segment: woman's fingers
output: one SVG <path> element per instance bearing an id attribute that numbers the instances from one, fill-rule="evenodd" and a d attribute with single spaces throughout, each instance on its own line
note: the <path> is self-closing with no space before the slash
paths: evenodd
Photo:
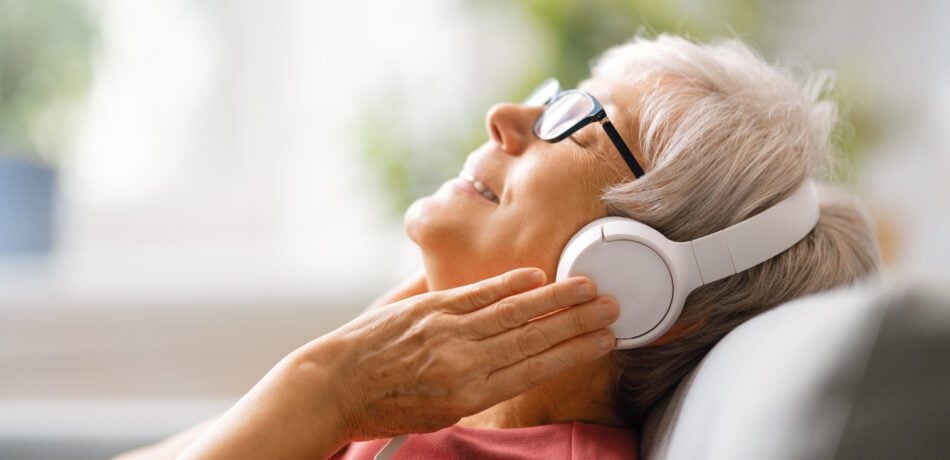
<path id="1" fill-rule="evenodd" d="M 524 392 L 559 375 L 576 366 L 593 361 L 609 353 L 614 348 L 615 338 L 611 330 L 601 329 L 561 343 L 546 351 L 507 367 L 496 371 L 488 376 L 485 387 L 491 391 L 495 400 L 502 401 Z"/>
<path id="2" fill-rule="evenodd" d="M 482 341 L 492 366 L 496 368 L 506 367 L 540 354 L 553 347 L 572 338 L 605 328 L 614 322 L 619 317 L 619 308 L 614 299 L 607 297 L 602 297 L 592 301 L 566 309 L 495 336 L 487 338 Z"/>
<path id="3" fill-rule="evenodd" d="M 581 277 L 575 277 L 534 290 L 502 299 L 498 301 L 489 307 L 473 313 L 466 318 L 465 328 L 477 338 L 490 337 L 519 327 L 538 317 L 591 300 L 596 296 L 596 287 L 589 279 Z"/>
<path id="4" fill-rule="evenodd" d="M 439 293 L 437 305 L 450 312 L 459 314 L 468 313 L 485 307 L 505 298 L 542 286 L 546 280 L 546 276 L 542 270 L 535 268 L 523 268 L 510 271 L 498 276 L 470 285 L 464 286 Z"/>

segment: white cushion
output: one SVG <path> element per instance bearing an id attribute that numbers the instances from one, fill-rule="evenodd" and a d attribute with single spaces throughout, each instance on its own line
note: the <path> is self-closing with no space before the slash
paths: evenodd
<path id="1" fill-rule="evenodd" d="M 864 427 L 852 419 L 855 404 L 867 384 L 865 375 L 888 312 L 903 311 L 910 298 L 905 290 L 888 289 L 865 284 L 793 301 L 756 317 L 732 331 L 715 346 L 696 369 L 651 414 L 644 429 L 641 452 L 644 459 L 778 459 L 833 458 L 840 446 L 861 446 L 873 432 L 890 429 L 880 422 L 864 432 L 853 427 Z M 950 355 L 950 324 L 949 320 L 932 335 L 938 338 L 942 351 L 935 350 L 929 361 L 946 363 Z M 950 309 L 945 309 L 947 301 L 924 302 L 940 317 L 950 319 Z M 914 342 L 911 331 L 896 343 Z M 942 415 L 949 414 L 947 398 L 943 397 Z M 880 367 L 875 373 L 885 375 L 896 373 Z M 923 446 L 921 452 L 931 452 L 939 446 Z M 945 424 L 948 417 L 937 417 L 934 423 Z M 848 433 L 858 436 L 857 441 L 845 439 Z"/>

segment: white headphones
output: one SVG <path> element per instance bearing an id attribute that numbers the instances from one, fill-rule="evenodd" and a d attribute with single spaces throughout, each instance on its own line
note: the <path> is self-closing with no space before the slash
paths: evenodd
<path id="1" fill-rule="evenodd" d="M 620 307 L 620 317 L 611 327 L 617 338 L 616 349 L 627 349 L 645 345 L 657 339 L 670 329 L 679 316 L 687 295 L 699 287 L 753 267 L 785 251 L 806 236 L 816 225 L 819 215 L 819 200 L 815 184 L 809 179 L 788 198 L 752 217 L 727 228 L 689 242 L 676 242 L 669 240 L 653 228 L 632 219 L 620 217 L 606 217 L 587 224 L 570 239 L 561 254 L 556 275 L 558 281 L 574 276 L 586 276 L 596 283 L 599 294 L 615 297 Z"/>

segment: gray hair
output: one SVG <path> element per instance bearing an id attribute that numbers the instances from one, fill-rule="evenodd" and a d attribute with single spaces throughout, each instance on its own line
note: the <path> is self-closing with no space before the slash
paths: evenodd
<path id="1" fill-rule="evenodd" d="M 654 39 L 640 37 L 607 51 L 593 67 L 592 77 L 637 88 L 640 99 L 623 113 L 629 132 L 637 132 L 634 144 L 647 173 L 641 179 L 608 188 L 602 196 L 609 214 L 629 217 L 650 225 L 672 240 L 685 241 L 701 237 L 753 216 L 791 194 L 805 179 L 828 174 L 835 152 L 829 139 L 838 117 L 834 103 L 822 99 L 832 84 L 828 73 L 799 84 L 787 70 L 769 64 L 737 39 L 701 45 L 679 37 L 662 35 Z M 652 406 L 679 382 L 725 334 L 753 316 L 790 299 L 849 283 L 878 270 L 880 257 L 873 224 L 861 205 L 847 193 L 829 186 L 821 186 L 820 218 L 816 227 L 804 239 L 775 258 L 746 271 L 697 289 L 688 297 L 677 325 L 697 327 L 673 342 L 613 353 L 621 374 L 614 394 L 624 417 L 638 424 Z"/>

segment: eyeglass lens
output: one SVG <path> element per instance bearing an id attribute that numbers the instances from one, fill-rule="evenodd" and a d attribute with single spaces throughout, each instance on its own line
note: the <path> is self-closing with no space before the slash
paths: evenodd
<path id="1" fill-rule="evenodd" d="M 523 102 L 524 105 L 535 106 L 542 106 L 550 102 L 560 91 L 560 86 L 557 80 L 550 78 L 537 87 Z"/>
<path id="2" fill-rule="evenodd" d="M 546 140 L 555 139 L 570 129 L 582 120 L 590 115 L 594 108 L 594 102 L 583 93 L 575 92 L 567 92 L 560 95 L 552 104 L 548 106 L 535 127 L 536 135 L 540 138 Z"/>

